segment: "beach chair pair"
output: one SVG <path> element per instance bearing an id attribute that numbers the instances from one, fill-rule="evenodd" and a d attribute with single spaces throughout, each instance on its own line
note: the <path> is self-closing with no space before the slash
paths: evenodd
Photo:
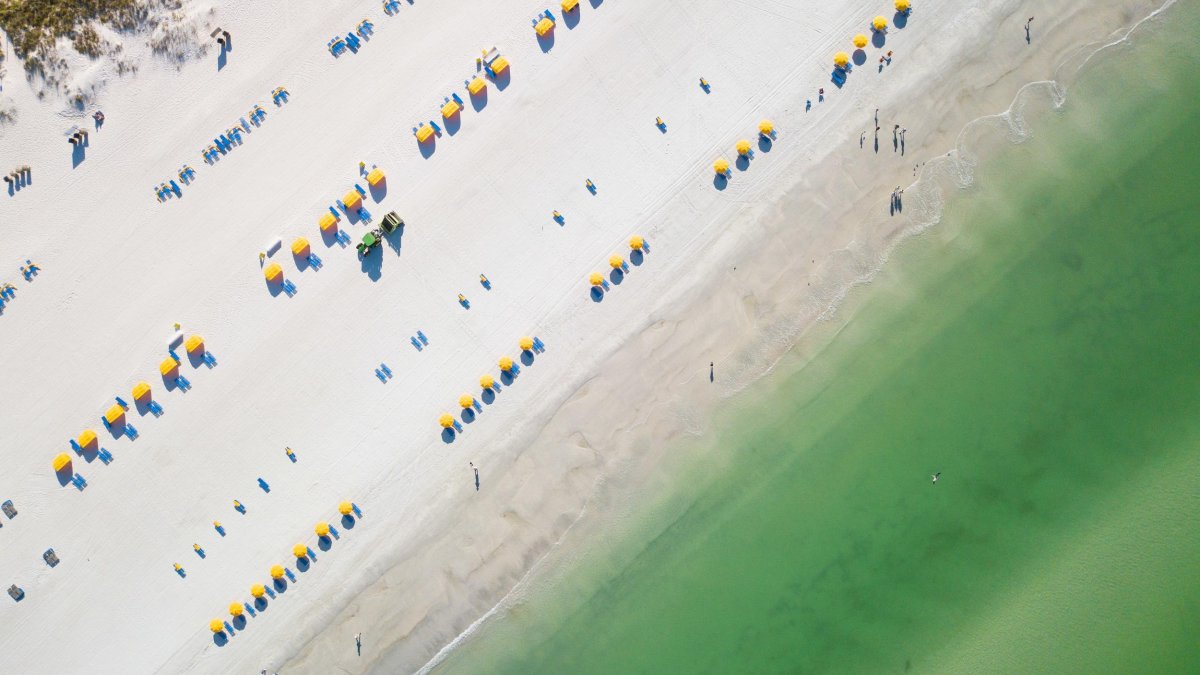
<path id="1" fill-rule="evenodd" d="M 372 217 L 369 211 L 364 207 L 360 206 L 358 210 L 358 214 L 361 220 L 366 223 L 370 223 L 372 221 Z"/>
<path id="2" fill-rule="evenodd" d="M 78 490 L 82 491 L 86 487 L 87 483 L 83 476 L 77 473 L 72 477 L 71 482 Z"/>
<path id="3" fill-rule="evenodd" d="M 418 330 L 416 336 L 424 346 L 428 346 L 429 343 L 425 335 L 422 331 Z"/>
<path id="4" fill-rule="evenodd" d="M 183 375 L 179 375 L 175 380 L 176 384 L 182 391 L 186 391 L 190 390 L 191 386 L 190 382 Z"/>
<path id="5" fill-rule="evenodd" d="M 287 293 L 289 297 L 294 296 L 297 290 L 295 285 L 292 281 L 288 280 L 284 280 L 281 286 L 285 293 Z"/>
<path id="6" fill-rule="evenodd" d="M 135 440 L 138 438 L 139 434 L 134 426 L 130 424 L 126 423 L 124 427 L 123 434 L 131 440 Z"/>
<path id="7" fill-rule="evenodd" d="M 545 348 L 544 344 L 539 338 L 535 337 L 533 341 L 533 346 L 535 351 L 539 353 L 544 352 Z"/>
<path id="8" fill-rule="evenodd" d="M 315 269 L 319 269 L 323 266 L 323 261 L 314 253 L 309 253 L 311 254 L 305 258 L 308 264 Z"/>
<path id="9" fill-rule="evenodd" d="M 422 344 L 418 341 L 416 337 L 410 337 L 410 342 L 414 347 L 419 352 L 423 350 Z"/>
<path id="10" fill-rule="evenodd" d="M 390 16 L 394 14 L 398 11 L 400 4 L 398 0 L 384 0 L 382 4 L 383 10 L 386 15 Z"/>
<path id="11" fill-rule="evenodd" d="M 160 404 L 154 401 L 150 401 L 147 405 L 148 410 L 156 417 L 160 417 L 163 413 L 163 409 Z"/>
<path id="12" fill-rule="evenodd" d="M 98 456 L 105 465 L 109 464 L 113 459 L 112 455 L 107 449 L 101 448 L 98 452 Z"/>
<path id="13" fill-rule="evenodd" d="M 338 36 L 328 41 L 327 48 L 333 56 L 337 57 L 346 51 L 346 45 L 344 39 Z"/>
<path id="14" fill-rule="evenodd" d="M 367 19 L 363 19 L 356 28 L 356 33 L 364 39 L 369 39 L 373 32 L 373 24 Z"/>
<path id="15" fill-rule="evenodd" d="M 343 230 L 339 230 L 335 236 L 335 240 L 340 243 L 343 248 L 350 244 L 351 240 L 350 235 Z"/>

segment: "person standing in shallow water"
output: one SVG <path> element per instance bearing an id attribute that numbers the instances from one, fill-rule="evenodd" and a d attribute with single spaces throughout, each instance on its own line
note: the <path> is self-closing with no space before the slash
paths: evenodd
<path id="1" fill-rule="evenodd" d="M 714 381 L 714 362 L 710 362 L 710 383 Z"/>
<path id="2" fill-rule="evenodd" d="M 362 636 L 363 634 L 359 633 L 355 635 L 356 649 L 358 655 L 361 656 Z"/>

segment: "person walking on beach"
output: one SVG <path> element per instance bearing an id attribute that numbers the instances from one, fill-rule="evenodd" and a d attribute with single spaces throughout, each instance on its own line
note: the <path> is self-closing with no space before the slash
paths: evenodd
<path id="1" fill-rule="evenodd" d="M 714 362 L 710 362 L 710 383 L 714 381 Z"/>
<path id="2" fill-rule="evenodd" d="M 356 649 L 358 655 L 361 656 L 362 636 L 363 634 L 359 633 L 355 635 Z"/>
<path id="3" fill-rule="evenodd" d="M 1035 17 L 1029 17 L 1025 26 L 1026 38 L 1027 44 L 1031 43 L 1031 24 Z"/>
<path id="4" fill-rule="evenodd" d="M 473 465 L 473 462 L 469 462 L 469 464 L 473 470 L 474 474 L 475 484 L 476 491 L 478 492 L 480 488 L 480 482 L 479 469 Z"/>

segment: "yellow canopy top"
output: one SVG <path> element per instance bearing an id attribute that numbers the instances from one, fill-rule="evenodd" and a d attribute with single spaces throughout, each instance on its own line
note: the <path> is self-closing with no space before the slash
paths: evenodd
<path id="1" fill-rule="evenodd" d="M 60 471 L 71 463 L 71 458 L 67 453 L 63 452 L 55 456 L 52 463 L 53 468 L 55 472 Z"/>
<path id="2" fill-rule="evenodd" d="M 519 339 L 519 345 L 520 349 L 524 351 L 528 351 L 532 349 L 534 342 L 532 338 L 528 336 L 524 336 Z"/>
<path id="3" fill-rule="evenodd" d="M 561 5 L 563 12 L 574 10 L 578 5 L 579 0 L 562 0 Z"/>
<path id="4" fill-rule="evenodd" d="M 204 342 L 202 337 L 194 334 L 187 339 L 185 343 L 186 351 L 190 353 L 198 350 L 202 351 Z"/>
<path id="5" fill-rule="evenodd" d="M 833 60 L 835 65 L 839 67 L 845 67 L 849 62 L 849 55 L 844 52 L 837 52 L 834 56 Z"/>
<path id="6" fill-rule="evenodd" d="M 264 270 L 264 275 L 267 280 L 274 281 L 282 276 L 282 269 L 278 263 L 270 263 Z"/>
<path id="7" fill-rule="evenodd" d="M 630 245 L 631 249 L 637 250 L 641 250 L 644 244 L 643 238 L 639 235 L 635 235 L 630 238 Z"/>
<path id="8" fill-rule="evenodd" d="M 319 226 L 322 231 L 328 231 L 336 227 L 337 223 L 337 218 L 331 213 L 327 211 L 319 218 Z"/>
<path id="9" fill-rule="evenodd" d="M 80 435 L 77 440 L 78 445 L 84 448 L 88 448 L 89 447 L 97 442 L 97 433 L 91 429 L 85 429 Z"/>
<path id="10" fill-rule="evenodd" d="M 114 404 L 106 412 L 104 417 L 110 425 L 115 423 L 124 417 L 124 410 L 120 405 Z"/>
<path id="11" fill-rule="evenodd" d="M 443 105 L 441 109 L 441 113 L 444 118 L 449 118 L 459 112 L 460 107 L 456 101 L 450 100 Z"/>
<path id="12" fill-rule="evenodd" d="M 262 597 L 265 593 L 265 587 L 261 584 L 254 584 L 251 588 L 251 595 L 256 598 Z"/>
<path id="13" fill-rule="evenodd" d="M 132 395 L 135 400 L 139 401 L 149 396 L 151 392 L 151 386 L 146 382 L 143 381 L 136 383 L 132 389 Z"/>
<path id="14" fill-rule="evenodd" d="M 886 29 L 888 24 L 886 18 L 881 15 L 875 17 L 872 22 L 872 27 L 877 31 L 882 31 Z"/>
<path id="15" fill-rule="evenodd" d="M 492 72 L 498 75 L 506 69 L 509 64 L 505 57 L 499 56 L 491 62 L 491 66 Z"/>
<path id="16" fill-rule="evenodd" d="M 897 11 L 902 13 L 906 12 L 910 9 L 911 5 L 909 0 L 895 0 L 895 7 Z"/>
<path id="17" fill-rule="evenodd" d="M 353 190 L 347 192 L 342 201 L 347 209 L 353 209 L 358 208 L 361 204 L 361 197 L 357 191 Z"/>
<path id="18" fill-rule="evenodd" d="M 373 168 L 368 174 L 366 178 L 367 182 L 372 186 L 376 185 L 384 179 L 384 174 L 379 168 Z"/>
<path id="19" fill-rule="evenodd" d="M 494 380 L 493 376 L 489 375 L 485 375 L 480 378 L 480 386 L 484 389 L 491 389 L 494 384 Z"/>
<path id="20" fill-rule="evenodd" d="M 623 259 L 619 256 L 614 254 L 610 257 L 608 261 L 610 265 L 613 269 L 617 269 L 622 267 L 624 263 Z"/>
<path id="21" fill-rule="evenodd" d="M 773 124 L 770 120 L 764 119 L 759 122 L 758 128 L 761 134 L 768 135 L 773 132 Z"/>
<path id="22" fill-rule="evenodd" d="M 460 406 L 465 409 L 473 407 L 474 403 L 474 398 L 468 394 L 464 394 L 460 396 L 458 401 Z"/>
<path id="23" fill-rule="evenodd" d="M 276 564 L 271 567 L 269 571 L 270 575 L 273 579 L 281 579 L 284 575 L 284 568 L 280 565 Z"/>
<path id="24" fill-rule="evenodd" d="M 547 17 L 543 17 L 535 26 L 535 30 L 538 36 L 544 36 L 554 28 L 554 21 Z"/>
<path id="25" fill-rule="evenodd" d="M 307 546 L 303 544 L 295 544 L 292 550 L 294 557 L 299 558 L 307 558 Z"/>
<path id="26" fill-rule="evenodd" d="M 728 161 L 723 158 L 719 158 L 714 162 L 713 167 L 714 171 L 719 174 L 723 174 L 728 171 L 729 167 Z"/>
<path id="27" fill-rule="evenodd" d="M 416 137 L 419 143 L 423 143 L 431 137 L 434 133 L 431 127 L 427 126 L 420 126 L 416 132 Z"/>
<path id="28" fill-rule="evenodd" d="M 589 282 L 594 286 L 600 286 L 603 282 L 603 275 L 598 272 L 592 272 L 589 277 Z"/>
<path id="29" fill-rule="evenodd" d="M 444 428 L 451 428 L 454 424 L 454 416 L 448 413 L 444 413 L 439 416 L 439 425 Z"/>
<path id="30" fill-rule="evenodd" d="M 323 521 L 317 523 L 314 529 L 316 534 L 320 537 L 328 536 L 330 529 L 328 523 Z"/>
<path id="31" fill-rule="evenodd" d="M 474 96 L 486 88 L 486 83 L 481 77 L 475 77 L 468 83 L 467 88 L 470 95 Z"/>
<path id="32" fill-rule="evenodd" d="M 748 155 L 751 149 L 751 143 L 747 140 L 743 139 L 736 142 L 735 148 L 739 155 Z"/>
<path id="33" fill-rule="evenodd" d="M 166 358 L 160 364 L 160 373 L 165 376 L 169 375 L 177 370 L 178 364 L 173 358 Z M 270 278 L 269 274 L 267 278 Z"/>
<path id="34" fill-rule="evenodd" d="M 852 41 L 855 47 L 860 48 L 865 47 L 868 43 L 868 39 L 866 35 L 862 34 L 858 34 L 854 36 Z"/>
<path id="35" fill-rule="evenodd" d="M 501 370 L 506 372 L 511 370 L 513 366 L 513 360 L 509 357 L 505 356 L 500 358 L 498 364 Z"/>
<path id="36" fill-rule="evenodd" d="M 338 511 L 343 515 L 348 515 L 353 512 L 353 504 L 349 501 L 343 501 L 339 504 Z"/>
<path id="37" fill-rule="evenodd" d="M 210 629 L 214 634 L 223 632 L 224 628 L 223 622 L 219 619 L 212 619 L 209 625 Z"/>
<path id="38" fill-rule="evenodd" d="M 236 617 L 242 615 L 244 611 L 242 604 L 238 602 L 232 602 L 229 607 L 229 612 L 232 616 Z"/>
<path id="39" fill-rule="evenodd" d="M 309 250 L 309 243 L 307 239 L 303 237 L 298 237 L 292 242 L 291 249 L 294 255 L 299 256 L 305 256 Z"/>

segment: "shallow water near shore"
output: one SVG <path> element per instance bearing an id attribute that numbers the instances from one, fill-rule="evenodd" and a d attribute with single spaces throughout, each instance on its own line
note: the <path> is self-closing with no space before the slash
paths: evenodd
<path id="1" fill-rule="evenodd" d="M 1194 672 L 1200 657 L 1200 457 L 1200 338 L 1200 226 L 1200 194 L 1193 189 L 1200 165 L 1195 37 L 1181 35 L 1200 13 L 1195 6 L 1175 9 L 1127 46 L 1100 56 L 1069 92 L 1065 110 L 1036 119 L 1032 140 L 1005 149 L 979 166 L 976 186 L 950 199 L 940 225 L 900 247 L 874 284 L 858 289 L 831 324 L 805 339 L 829 341 L 809 362 L 792 357 L 720 417 L 715 459 L 694 451 L 656 511 L 628 526 L 610 550 L 596 550 L 532 591 L 448 655 L 436 672 Z"/>

